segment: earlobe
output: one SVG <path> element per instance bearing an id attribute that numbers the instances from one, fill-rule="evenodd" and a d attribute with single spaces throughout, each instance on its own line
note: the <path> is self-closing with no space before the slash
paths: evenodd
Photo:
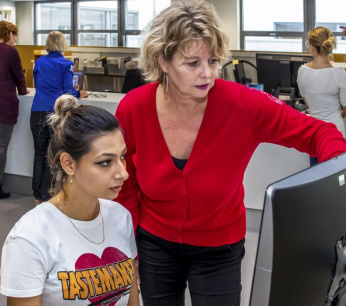
<path id="1" fill-rule="evenodd" d="M 60 163 L 63 170 L 67 175 L 72 176 L 74 175 L 76 167 L 76 163 L 74 160 L 68 153 L 65 152 L 60 155 Z"/>
<path id="2" fill-rule="evenodd" d="M 160 54 L 158 57 L 158 62 L 161 68 L 164 73 L 167 73 L 166 62 L 164 58 L 163 54 Z"/>

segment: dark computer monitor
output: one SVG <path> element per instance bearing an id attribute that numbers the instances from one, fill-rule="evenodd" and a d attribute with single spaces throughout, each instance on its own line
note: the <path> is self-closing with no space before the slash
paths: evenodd
<path id="1" fill-rule="evenodd" d="M 264 53 L 256 53 L 256 60 L 258 83 L 264 84 L 264 91 L 284 100 L 298 98 L 300 97 L 297 81 L 298 69 L 303 64 L 309 62 L 313 59 L 311 55 L 305 54 L 272 53 L 274 54 Z"/>
<path id="2" fill-rule="evenodd" d="M 126 72 L 123 85 L 122 88 L 121 93 L 127 93 L 131 90 L 146 84 L 146 81 L 145 81 L 140 69 L 136 68 L 134 69 L 130 69 L 126 70 Z"/>
<path id="3" fill-rule="evenodd" d="M 245 85 L 247 83 L 251 83 L 252 81 L 251 79 L 246 76 L 244 65 L 243 61 L 239 61 L 239 63 L 234 65 L 235 68 L 233 72 L 234 72 L 235 81 L 238 83 Z"/>
<path id="4" fill-rule="evenodd" d="M 346 306 L 346 276 L 345 272 L 346 256 L 346 153 L 338 157 L 310 168 L 271 185 L 267 189 L 265 195 L 265 202 L 259 239 L 251 296 L 250 306 L 317 306 L 321 305 L 336 306 Z"/>

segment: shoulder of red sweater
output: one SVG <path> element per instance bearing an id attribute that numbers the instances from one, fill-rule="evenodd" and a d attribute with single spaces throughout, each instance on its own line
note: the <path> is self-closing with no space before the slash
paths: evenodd
<path id="1" fill-rule="evenodd" d="M 232 99 L 233 101 L 234 102 L 238 100 L 242 100 L 247 98 L 251 98 L 254 91 L 250 90 L 251 89 L 246 86 L 232 81 L 221 79 L 215 79 L 215 84 L 213 88 L 210 92 L 210 96 L 209 97 L 217 99 L 221 96 L 225 98 Z"/>
<path id="2" fill-rule="evenodd" d="M 154 83 L 149 83 L 138 87 L 129 91 L 129 92 L 125 95 L 129 97 L 134 96 L 136 96 L 142 94 L 147 94 L 151 92 L 152 90 L 156 90 L 157 86 L 158 86 L 158 82 L 152 82 Z"/>
<path id="3" fill-rule="evenodd" d="M 233 81 L 221 79 L 222 78 L 219 78 L 215 80 L 215 84 L 214 88 L 215 88 L 217 92 L 222 92 L 224 93 L 225 91 L 240 92 L 243 87 L 244 86 L 240 84 Z"/>
<path id="4" fill-rule="evenodd" d="M 246 86 L 235 82 L 226 80 L 218 79 L 215 85 L 215 98 L 219 99 L 221 95 L 225 95 L 233 105 L 238 104 L 245 108 L 251 109 L 257 105 L 259 107 L 263 109 L 269 107 L 286 105 L 283 101 L 278 99 L 272 95 L 266 92 L 262 91 L 252 88 Z"/>
<path id="5" fill-rule="evenodd" d="M 146 84 L 131 90 L 124 96 L 120 102 L 120 104 L 123 108 L 125 106 L 131 107 L 134 105 L 138 106 L 144 103 L 146 104 L 154 92 L 152 91 L 156 91 L 158 84 L 159 83 L 156 82 L 152 83 Z"/>

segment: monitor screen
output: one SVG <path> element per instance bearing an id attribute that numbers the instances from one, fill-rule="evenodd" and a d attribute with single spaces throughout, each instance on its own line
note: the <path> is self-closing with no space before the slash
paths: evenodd
<path id="1" fill-rule="evenodd" d="M 265 199 L 251 295 L 251 306 L 281 306 L 304 305 L 308 306 L 329 305 L 346 306 L 346 276 L 345 272 L 346 254 L 346 153 L 338 157 L 310 168 L 271 185 L 266 190 Z"/>
<path id="2" fill-rule="evenodd" d="M 247 83 L 246 82 L 246 86 L 250 88 L 252 88 L 263 91 L 263 84 Z"/>
<path id="3" fill-rule="evenodd" d="M 276 96 L 279 97 L 280 91 L 276 90 L 279 88 L 283 89 L 281 93 L 284 97 L 286 91 L 288 98 L 299 98 L 300 96 L 297 81 L 298 70 L 301 65 L 312 60 L 312 56 L 307 54 L 297 54 L 277 53 L 273 54 L 261 53 L 256 53 L 256 60 L 258 83 L 264 84 L 264 91 Z"/>
<path id="4" fill-rule="evenodd" d="M 84 76 L 83 72 L 74 72 L 73 77 L 73 86 L 78 90 L 83 89 L 83 82 Z"/>

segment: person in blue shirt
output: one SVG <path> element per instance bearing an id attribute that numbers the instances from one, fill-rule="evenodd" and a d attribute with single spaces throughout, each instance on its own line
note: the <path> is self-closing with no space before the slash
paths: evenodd
<path id="1" fill-rule="evenodd" d="M 49 33 L 46 42 L 46 50 L 48 54 L 39 58 L 35 63 L 33 74 L 36 91 L 31 110 L 30 124 L 34 142 L 34 160 L 32 186 L 36 204 L 46 201 L 50 198 L 49 191 L 51 180 L 50 169 L 46 161 L 47 150 L 51 135 L 51 129 L 46 122 L 47 115 L 51 114 L 54 110 L 55 101 L 63 94 L 69 94 L 75 97 L 82 98 L 87 96 L 86 92 L 82 90 L 76 90 L 73 85 L 73 75 L 74 67 L 73 62 L 64 58 L 63 53 L 68 47 L 65 37 L 60 31 L 53 31 Z"/>

